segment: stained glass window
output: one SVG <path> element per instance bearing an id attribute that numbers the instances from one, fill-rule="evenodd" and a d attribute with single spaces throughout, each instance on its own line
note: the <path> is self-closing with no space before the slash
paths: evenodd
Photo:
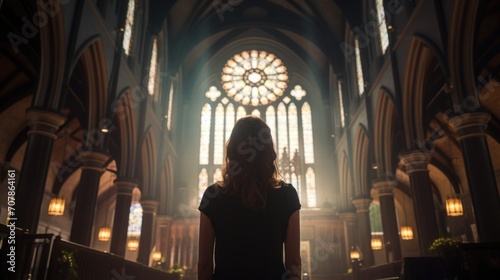
<path id="1" fill-rule="evenodd" d="M 219 103 L 216 108 L 215 113 L 215 124 L 214 133 L 214 164 L 219 165 L 223 164 L 223 159 L 224 137 L 224 119 L 225 121 L 224 113 L 224 109 L 223 104 Z"/>
<path id="2" fill-rule="evenodd" d="M 167 129 L 169 130 L 171 129 L 171 125 L 172 109 L 173 98 L 174 88 L 173 83 L 171 83 L 169 95 L 168 105 L 167 118 Z"/>
<path id="3" fill-rule="evenodd" d="M 153 45 L 152 49 L 150 66 L 149 73 L 148 90 L 150 95 L 157 96 L 156 94 L 157 84 L 157 64 L 158 60 L 157 55 L 157 40 L 156 37 L 153 41 Z"/>
<path id="4" fill-rule="evenodd" d="M 288 78 L 287 70 L 280 59 L 273 54 L 262 51 L 253 50 L 240 53 L 242 54 L 237 54 L 228 60 L 222 71 L 222 75 L 221 79 L 223 88 L 227 93 L 228 96 L 245 105 L 254 105 L 252 106 L 266 105 L 274 101 L 283 94 L 287 86 Z"/>
<path id="5" fill-rule="evenodd" d="M 305 163 L 310 164 L 314 163 L 314 154 L 313 133 L 312 122 L 311 109 L 310 105 L 306 102 L 302 105 L 302 123 L 304 147 L 304 151 Z"/>
<path id="6" fill-rule="evenodd" d="M 140 236 L 141 232 L 142 221 L 143 211 L 141 204 L 138 202 L 137 203 L 133 203 L 130 208 L 129 219 L 128 232 L 128 236 L 132 236 L 135 237 Z"/>
<path id="7" fill-rule="evenodd" d="M 244 107 L 240 106 L 239 106 L 237 110 L 237 119 L 241 119 L 239 118 L 246 116 L 246 111 Z"/>
<path id="8" fill-rule="evenodd" d="M 209 104 L 205 104 L 202 109 L 201 120 L 200 146 L 200 164 L 205 164 L 205 165 L 209 163 L 209 155 L 210 135 L 211 113 L 211 107 Z"/>
<path id="9" fill-rule="evenodd" d="M 235 113 L 233 104 L 231 103 L 232 104 L 228 104 L 226 108 L 226 119 L 225 117 L 226 125 L 225 132 L 226 138 L 225 136 L 225 141 L 226 143 L 231 134 L 232 130 L 234 126 L 235 120 Z"/>
<path id="10" fill-rule="evenodd" d="M 289 149 L 290 157 L 293 157 L 294 153 L 299 150 L 299 139 L 298 120 L 298 116 L 296 104 L 292 103 L 289 106 L 288 111 L 289 133 L 289 139 L 290 147 Z"/>
<path id="11" fill-rule="evenodd" d="M 222 181 L 223 177 L 222 179 L 222 173 L 220 168 L 217 168 L 214 174 L 214 182 L 221 181 Z"/>
<path id="12" fill-rule="evenodd" d="M 303 207 L 316 207 L 316 181 L 313 169 L 315 164 L 312 113 L 306 89 L 301 85 L 297 85 L 287 90 L 288 75 L 282 62 L 273 55 L 266 52 L 251 51 L 235 55 L 224 67 L 222 74 L 223 91 L 219 91 L 215 86 L 207 88 L 204 92 L 206 103 L 201 112 L 202 123 L 200 145 L 200 198 L 208 183 L 222 179 L 221 168 L 223 161 L 225 143 L 229 138 L 235 123 L 238 119 L 249 114 L 263 118 L 270 128 L 276 151 L 278 155 L 277 163 L 284 180 L 292 184 L 306 201 L 302 201 Z M 282 158 L 284 149 L 287 151 L 286 158 Z M 266 92 L 267 96 L 260 94 Z M 210 108 L 215 108 L 213 113 Z"/>
<path id="13" fill-rule="evenodd" d="M 306 185 L 307 205 L 309 207 L 316 207 L 317 204 L 316 201 L 315 173 L 311 167 L 310 166 L 307 170 L 306 177 Z"/>
<path id="14" fill-rule="evenodd" d="M 364 90 L 364 80 L 363 76 L 361 59 L 359 45 L 358 39 L 355 39 L 355 48 L 356 68 L 357 81 L 358 89 L 358 94 L 361 95 L 363 94 Z"/>
<path id="15" fill-rule="evenodd" d="M 288 147 L 288 129 L 287 122 L 288 120 L 286 110 L 284 103 L 280 103 L 278 106 L 277 111 L 277 119 L 278 143 L 277 148 L 278 146 L 278 159 L 281 159 L 281 156 L 286 147 Z"/>
<path id="16" fill-rule="evenodd" d="M 381 49 L 382 53 L 385 53 L 386 49 L 387 49 L 389 44 L 389 40 L 386 22 L 385 15 L 383 0 L 376 0 L 377 19 L 378 21 L 379 26 L 379 30 Z"/>
<path id="17" fill-rule="evenodd" d="M 338 89 L 339 105 L 340 117 L 341 125 L 342 129 L 345 125 L 345 117 L 343 101 L 342 90 L 342 85 L 340 81 L 338 81 Z"/>
<path id="18" fill-rule="evenodd" d="M 271 132 L 271 136 L 273 140 L 275 149 L 276 147 L 276 139 L 277 141 L 276 134 L 276 116 L 275 112 L 274 107 L 270 106 L 266 109 L 266 122 L 269 127 Z"/>
<path id="19" fill-rule="evenodd" d="M 208 174 L 206 169 L 204 167 L 199 174 L 199 180 L 198 197 L 198 201 L 201 201 L 201 197 L 202 198 L 205 191 L 208 186 Z"/>
<path id="20" fill-rule="evenodd" d="M 135 1 L 133 0 L 129 0 L 128 3 L 124 33 L 123 44 L 123 48 L 126 55 L 130 55 L 131 50 L 132 46 L 132 40 L 134 23 L 135 13 Z"/>

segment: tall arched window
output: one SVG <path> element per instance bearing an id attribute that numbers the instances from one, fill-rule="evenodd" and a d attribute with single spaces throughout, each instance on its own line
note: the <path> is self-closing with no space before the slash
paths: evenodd
<path id="1" fill-rule="evenodd" d="M 389 44 L 389 40 L 386 22 L 384 7 L 383 0 L 376 0 L 377 20 L 378 20 L 379 30 L 380 42 L 382 54 L 383 52 L 384 54 L 387 49 Z"/>
<path id="2" fill-rule="evenodd" d="M 123 47 L 124 51 L 127 56 L 130 55 L 132 46 L 133 31 L 136 5 L 135 0 L 129 0 L 128 2 L 126 18 L 125 26 L 124 30 Z"/>
<path id="3" fill-rule="evenodd" d="M 157 69 L 158 57 L 158 51 L 157 40 L 156 37 L 153 41 L 150 66 L 149 73 L 148 90 L 150 95 L 154 96 L 154 100 L 157 100 L 158 96 L 157 92 L 158 86 L 158 73 Z"/>
<path id="4" fill-rule="evenodd" d="M 140 236 L 141 232 L 142 222 L 143 210 L 140 202 L 136 202 L 131 204 L 129 217 L 128 234 L 129 237 L 136 237 Z"/>
<path id="5" fill-rule="evenodd" d="M 289 80 L 287 70 L 282 61 L 273 54 L 263 51 L 251 50 L 234 55 L 226 64 L 222 70 L 221 83 L 224 94 L 215 86 L 208 87 L 205 93 L 206 101 L 201 110 L 200 153 L 200 176 L 199 189 L 200 199 L 209 182 L 214 182 L 222 179 L 221 170 L 225 143 L 229 137 L 236 120 L 248 114 L 261 117 L 269 126 L 278 155 L 278 165 L 285 181 L 293 184 L 300 195 L 302 207 L 316 207 L 316 190 L 314 146 L 312 113 L 306 90 L 300 85 L 296 85 L 292 88 L 288 89 Z"/>
<path id="6" fill-rule="evenodd" d="M 361 58 L 359 46 L 359 42 L 357 38 L 355 40 L 355 49 L 356 69 L 356 76 L 358 88 L 358 94 L 361 95 L 363 94 L 364 90 L 364 80 L 363 75 Z"/>
<path id="7" fill-rule="evenodd" d="M 345 116 L 343 100 L 342 91 L 342 85 L 340 79 L 338 82 L 338 89 L 339 105 L 339 109 L 341 125 L 342 129 L 345 125 Z"/>

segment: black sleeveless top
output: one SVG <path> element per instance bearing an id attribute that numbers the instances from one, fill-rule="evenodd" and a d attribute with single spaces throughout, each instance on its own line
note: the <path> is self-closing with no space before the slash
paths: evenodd
<path id="1" fill-rule="evenodd" d="M 268 196 L 265 210 L 254 210 L 246 208 L 238 195 L 228 195 L 221 192 L 221 187 L 215 184 L 206 189 L 198 209 L 210 219 L 215 232 L 215 270 L 213 279 L 219 280 L 224 279 L 236 280 L 255 279 L 263 280 L 268 279 L 277 280 L 286 275 L 283 259 L 283 246 L 290 216 L 301 207 L 296 190 L 292 185 L 284 184 L 279 188 L 268 190 Z"/>

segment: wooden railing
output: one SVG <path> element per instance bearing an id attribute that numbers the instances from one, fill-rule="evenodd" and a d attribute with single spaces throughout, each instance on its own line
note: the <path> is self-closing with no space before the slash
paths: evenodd
<path id="1" fill-rule="evenodd" d="M 58 236 L 50 234 L 26 234 L 17 229 L 15 233 L 16 237 L 15 252 L 15 273 L 8 270 L 8 265 L 10 246 L 7 241 L 11 230 L 4 225 L 0 224 L 0 279 L 13 280 L 77 280 L 158 280 L 180 280 L 180 275 L 167 273 L 138 263 L 129 261 L 115 255 L 95 250 L 91 248 L 63 240 Z"/>

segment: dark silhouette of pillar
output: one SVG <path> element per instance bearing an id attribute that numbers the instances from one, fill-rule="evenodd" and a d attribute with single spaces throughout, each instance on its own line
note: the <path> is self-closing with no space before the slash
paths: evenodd
<path id="1" fill-rule="evenodd" d="M 356 224 L 357 214 L 353 212 L 341 212 L 343 213 L 339 213 L 339 218 L 344 221 L 345 230 L 346 236 L 346 254 L 348 257 L 347 261 L 347 265 L 350 266 L 351 264 L 350 255 L 350 251 L 351 247 L 356 246 L 358 246 L 358 242 L 356 232 Z"/>
<path id="2" fill-rule="evenodd" d="M 114 181 L 117 191 L 116 203 L 110 248 L 110 252 L 119 256 L 124 257 L 126 252 L 127 238 L 128 226 L 130 211 L 132 197 L 132 193 L 134 189 L 137 185 L 135 182 L 124 179 L 118 179 Z"/>
<path id="3" fill-rule="evenodd" d="M 439 237 L 439 232 L 432 190 L 431 181 L 429 175 L 428 165 L 431 158 L 430 154 L 419 150 L 412 150 L 401 155 L 401 159 L 405 166 L 406 172 L 409 176 L 412 196 L 414 204 L 414 211 L 416 219 L 419 242 L 421 253 L 424 256 L 429 256 L 429 247 L 436 238 Z"/>
<path id="4" fill-rule="evenodd" d="M 496 181 L 488 146 L 486 139 L 486 128 L 491 116 L 486 113 L 469 113 L 450 119 L 449 123 L 456 133 L 459 141 L 461 143 L 468 183 L 473 205 L 477 231 L 480 242 L 500 242 L 500 204 L 500 200 Z"/>
<path id="5" fill-rule="evenodd" d="M 397 181 L 384 178 L 379 178 L 372 181 L 373 188 L 374 188 L 378 195 L 380 206 L 383 230 L 384 246 L 388 262 L 398 261 L 402 259 L 401 247 L 400 242 L 398 226 L 396 215 L 396 210 L 394 200 L 394 189 L 397 185 Z"/>
<path id="6" fill-rule="evenodd" d="M 137 261 L 147 266 L 149 265 L 150 254 L 153 242 L 154 223 L 157 209 L 159 202 L 152 200 L 145 200 L 140 202 L 143 210 L 143 215 L 142 219 L 141 232 L 139 244 L 138 258 Z"/>
<path id="7" fill-rule="evenodd" d="M 90 246 L 94 221 L 97 199 L 101 176 L 105 170 L 105 164 L 109 157 L 109 156 L 103 153 L 95 151 L 91 151 L 82 153 L 82 170 L 77 192 L 77 196 L 70 237 L 70 241 L 81 244 L 86 246 Z"/>
<path id="8" fill-rule="evenodd" d="M 363 264 L 366 266 L 370 266 L 374 265 L 374 258 L 373 251 L 371 248 L 371 229 L 369 213 L 369 207 L 372 201 L 372 197 L 362 196 L 357 196 L 359 197 L 352 198 L 352 202 L 356 209 L 359 243 L 363 256 Z"/>
<path id="9" fill-rule="evenodd" d="M 45 185 L 53 147 L 53 143 L 57 138 L 56 132 L 65 121 L 65 117 L 56 112 L 48 110 L 31 108 L 27 112 L 27 119 L 29 127 L 27 145 L 24 156 L 22 167 L 20 172 L 18 186 L 16 192 L 16 208 L 17 226 L 32 233 L 36 233 L 45 189 Z"/>

